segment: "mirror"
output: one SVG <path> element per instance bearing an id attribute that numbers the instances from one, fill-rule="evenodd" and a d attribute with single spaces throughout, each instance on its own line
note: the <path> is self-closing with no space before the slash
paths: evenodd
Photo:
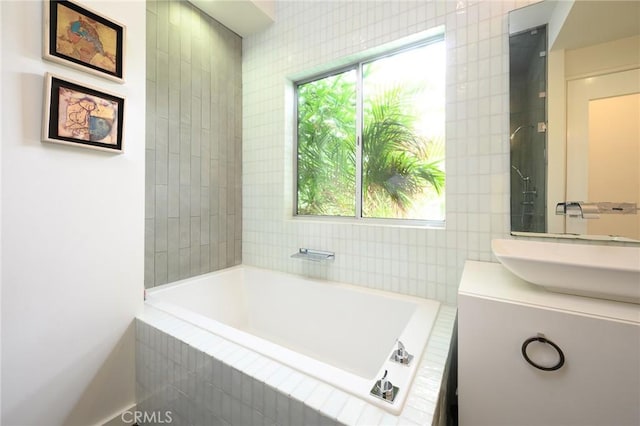
<path id="1" fill-rule="evenodd" d="M 547 66 L 547 25 L 542 25 L 510 36 L 510 138 L 511 172 L 510 177 L 511 191 L 511 231 L 544 233 L 547 229 L 546 216 L 546 200 L 547 141 L 546 134 L 547 112 L 546 104 Z"/>
<path id="2" fill-rule="evenodd" d="M 640 127 L 640 1 L 545 0 L 509 13 L 510 98 L 511 208 L 511 232 L 516 235 L 545 236 L 640 242 Z"/>

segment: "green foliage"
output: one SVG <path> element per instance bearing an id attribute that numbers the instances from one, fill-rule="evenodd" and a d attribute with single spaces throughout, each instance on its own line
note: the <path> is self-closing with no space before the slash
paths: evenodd
<path id="1" fill-rule="evenodd" d="M 397 86 L 375 97 L 365 100 L 365 115 L 363 133 L 363 216 L 372 217 L 404 217 L 418 196 L 423 193 L 426 186 L 431 186 L 439 195 L 444 186 L 445 174 L 440 168 L 443 157 L 432 157 L 435 142 L 426 140 L 414 131 L 415 116 L 409 112 L 417 91 Z"/>
<path id="2" fill-rule="evenodd" d="M 299 86 L 298 91 L 298 213 L 313 215 L 334 215 L 355 216 L 355 110 L 356 94 L 355 83 L 341 74 Z"/>
<path id="3" fill-rule="evenodd" d="M 439 195 L 444 187 L 445 175 L 441 167 L 444 157 L 444 141 L 426 140 L 415 133 L 414 126 L 417 118 L 411 113 L 413 98 L 418 91 L 403 87 L 396 87 L 364 101 L 363 150 L 363 217 L 405 217 L 417 199 L 424 198 L 427 187 Z M 345 73 L 301 85 L 298 89 L 298 214 L 355 216 L 355 115 L 356 91 L 353 76 Z"/>

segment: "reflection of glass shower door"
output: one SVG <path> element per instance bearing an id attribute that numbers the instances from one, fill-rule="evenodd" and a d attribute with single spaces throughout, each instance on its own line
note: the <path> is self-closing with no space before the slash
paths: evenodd
<path id="1" fill-rule="evenodd" d="M 546 25 L 509 36 L 510 106 L 510 152 L 511 230 L 519 232 L 546 232 L 546 195 L 547 191 L 546 176 L 547 165 L 546 146 L 546 134 L 547 108 L 546 102 L 547 68 L 547 36 Z"/>
<path id="2" fill-rule="evenodd" d="M 568 85 L 567 134 L 567 200 L 591 202 L 627 202 L 640 204 L 640 69 L 627 71 L 569 81 Z M 566 232 L 571 233 L 599 235 L 619 235 L 640 240 L 640 214 L 601 214 L 598 219 L 584 219 L 566 216 Z"/>

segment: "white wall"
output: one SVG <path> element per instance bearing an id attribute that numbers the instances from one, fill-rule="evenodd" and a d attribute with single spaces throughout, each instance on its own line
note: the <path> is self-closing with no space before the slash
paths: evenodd
<path id="1" fill-rule="evenodd" d="M 575 49 L 571 49 L 565 50 L 565 78 L 566 80 L 636 68 L 640 66 L 640 36 L 633 36 Z"/>
<path id="2" fill-rule="evenodd" d="M 307 273 L 378 288 L 429 297 L 455 304 L 459 279 L 465 259 L 491 260 L 490 239 L 509 235 L 508 57 L 507 12 L 528 2 L 502 1 L 420 1 L 306 2 L 276 2 L 276 23 L 264 32 L 244 39 L 243 50 L 243 263 L 299 273 Z M 332 223 L 292 219 L 293 170 L 293 125 L 291 77 L 309 73 L 369 49 L 444 24 L 447 50 L 446 134 L 447 146 L 446 230 Z M 312 265 L 289 258 L 300 246 L 336 251 L 336 262 L 325 266 Z"/>
<path id="3" fill-rule="evenodd" d="M 2 393 L 2 425 L 26 425 L 89 424 L 103 422 L 135 402 L 133 318 L 141 308 L 143 287 L 145 91 L 145 1 L 85 1 L 84 4 L 126 25 L 126 84 L 122 85 L 60 65 L 42 61 L 42 1 L 1 1 L 2 79 L 2 187 Z M 41 131 L 44 75 L 46 71 L 125 95 L 125 153 L 120 155 L 41 142 Z"/>
<path id="4" fill-rule="evenodd" d="M 588 127 L 588 180 L 587 200 L 612 200 L 622 202 L 640 203 L 640 125 L 637 120 L 640 115 L 640 93 L 589 100 Z M 600 215 L 599 220 L 586 220 L 588 233 L 596 235 L 620 235 L 640 240 L 640 216 L 636 214 L 614 215 Z M 613 174 L 611 164 L 616 166 Z M 640 73 L 636 73 L 636 78 L 640 77 Z"/>

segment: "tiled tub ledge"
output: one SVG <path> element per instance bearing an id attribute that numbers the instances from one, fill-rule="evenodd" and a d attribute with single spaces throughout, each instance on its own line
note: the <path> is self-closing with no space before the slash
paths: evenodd
<path id="1" fill-rule="evenodd" d="M 229 341 L 147 305 L 136 321 L 136 374 L 137 410 L 147 414 L 149 419 L 163 419 L 166 424 L 168 411 L 172 425 L 232 425 L 236 426 L 267 425 L 291 426 L 310 425 L 432 425 L 444 424 L 443 403 L 446 387 L 447 366 L 457 308 L 441 305 L 403 410 L 399 416 L 395 416 L 326 383 L 298 372 L 285 365 Z"/>

